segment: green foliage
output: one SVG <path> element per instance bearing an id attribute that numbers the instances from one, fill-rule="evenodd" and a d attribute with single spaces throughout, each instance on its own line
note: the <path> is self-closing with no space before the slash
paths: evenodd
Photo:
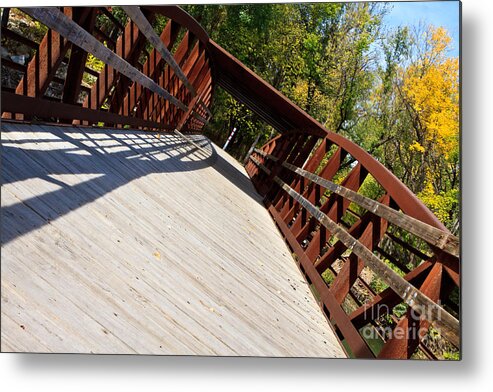
<path id="1" fill-rule="evenodd" d="M 91 69 L 97 72 L 99 72 L 103 70 L 105 65 L 103 61 L 100 60 L 91 54 L 89 53 L 87 57 L 86 66 Z"/>
<path id="2" fill-rule="evenodd" d="M 429 182 L 422 191 L 417 196 L 427 205 L 438 218 L 441 221 L 451 228 L 454 223 L 454 221 L 457 217 L 459 191 L 457 188 L 444 191 L 436 192 L 432 185 Z"/>
<path id="3" fill-rule="evenodd" d="M 352 126 L 357 122 L 357 98 L 367 94 L 371 79 L 368 50 L 377 37 L 378 29 L 384 6 L 361 4 L 326 3 L 322 4 L 262 4 L 220 5 L 191 5 L 185 7 L 204 27 L 211 37 L 254 71 L 317 119 L 336 131 Z M 272 129 L 263 125 L 261 121 L 240 105 L 232 104 L 224 94 L 217 94 L 213 108 L 214 119 L 209 126 L 209 135 L 217 142 L 224 141 L 235 126 L 239 129 L 238 136 L 232 141 L 230 152 L 239 159 L 259 134 L 264 141 L 272 134 Z"/>
<path id="4" fill-rule="evenodd" d="M 328 269 L 327 269 L 322 273 L 322 277 L 326 284 L 330 286 L 331 285 L 335 278 L 333 273 Z"/>
<path id="5" fill-rule="evenodd" d="M 96 26 L 105 33 L 112 38 L 116 38 L 121 32 L 117 26 L 105 15 L 101 13 L 97 15 L 96 20 Z M 109 9 L 112 15 L 124 26 L 127 22 L 128 16 L 121 7 L 115 7 L 110 7 Z"/>
<path id="6" fill-rule="evenodd" d="M 393 313 L 396 317 L 400 318 L 401 317 L 406 313 L 408 309 L 408 305 L 407 305 L 404 303 L 400 303 L 393 308 Z"/>
<path id="7" fill-rule="evenodd" d="M 16 8 L 11 8 L 10 11 L 8 24 L 8 28 L 33 41 L 39 44 L 47 31 L 47 27 Z M 2 38 L 1 46 L 11 55 L 29 55 L 30 59 L 34 55 L 35 50 L 14 40 L 7 39 L 4 35 Z"/>
<path id="8" fill-rule="evenodd" d="M 377 181 L 371 175 L 367 175 L 367 176 L 360 187 L 358 191 L 361 195 L 365 196 L 374 200 L 378 200 L 384 193 L 383 189 Z M 356 212 L 361 215 L 367 211 L 365 209 L 354 203 L 351 203 L 350 208 L 351 210 Z"/>
<path id="9" fill-rule="evenodd" d="M 370 287 L 377 293 L 379 293 L 386 289 L 388 286 L 385 282 L 376 276 L 374 276 L 371 281 L 370 283 Z"/>
<path id="10" fill-rule="evenodd" d="M 102 61 L 95 57 L 91 54 L 88 54 L 86 62 L 86 66 L 91 69 L 97 72 L 99 72 L 103 70 L 105 65 Z M 84 73 L 83 78 L 83 82 L 88 86 L 92 86 L 97 81 L 96 77 L 87 73 Z"/>
<path id="11" fill-rule="evenodd" d="M 381 21 L 387 10 L 387 3 L 367 3 L 196 5 L 185 7 L 204 27 L 212 38 L 246 65 L 332 131 L 342 134 L 366 150 L 387 167 L 400 179 L 452 230 L 458 230 L 459 154 L 458 143 L 458 74 L 457 59 L 449 59 L 445 55 L 450 39 L 443 28 L 401 26 L 394 29 L 385 29 Z M 212 111 L 213 117 L 207 134 L 217 143 L 222 145 L 234 128 L 238 129 L 228 151 L 240 160 L 253 143 L 260 134 L 259 145 L 275 134 L 274 130 L 220 89 L 216 89 Z M 372 198 L 380 197 L 383 191 L 372 177 L 363 184 L 361 192 Z M 333 180 L 339 183 L 351 169 L 354 163 L 349 156 Z"/>
<path id="12" fill-rule="evenodd" d="M 373 276 L 370 283 L 370 287 L 377 293 L 379 293 L 389 287 L 387 283 L 382 280 L 381 278 L 376 275 L 373 275 Z M 382 259 L 388 267 L 389 267 L 400 276 L 404 276 L 404 274 L 401 270 L 388 260 L 384 258 L 385 259 Z"/>
<path id="13" fill-rule="evenodd" d="M 381 23 L 386 10 L 385 3 L 342 3 L 304 4 L 222 5 L 195 5 L 186 7 L 207 30 L 213 39 L 331 131 L 339 133 L 355 142 L 387 167 L 415 193 L 446 226 L 455 231 L 458 226 L 459 166 L 458 129 L 458 59 L 449 59 L 444 55 L 451 40 L 444 29 L 399 27 L 388 31 Z M 261 134 L 260 145 L 273 135 L 273 130 L 223 91 L 217 89 L 213 106 L 213 118 L 208 135 L 222 145 L 234 127 L 239 129 L 228 151 L 241 160 L 257 135 Z M 362 194 L 377 201 L 385 192 L 372 175 L 368 175 L 358 191 Z M 452 347 L 441 347 L 443 340 L 431 327 L 427 339 L 439 348 L 434 350 L 446 359 L 457 360 L 460 354 Z M 421 259 L 397 245 L 393 245 L 390 254 L 406 263 L 408 268 L 415 268 Z M 416 237 L 391 227 L 391 232 L 425 254 L 430 248 Z M 333 181 L 339 184 L 356 165 L 354 158 L 347 155 Z M 391 325 L 394 317 L 402 317 L 408 310 L 408 306 L 402 302 L 380 321 Z M 389 287 L 382 278 L 372 273 L 369 286 L 378 294 Z M 334 280 L 334 274 L 328 268 L 321 276 L 329 286 Z M 343 217 L 343 221 L 351 226 L 358 218 L 347 212 Z M 405 273 L 385 258 L 384 263 L 401 276 Z M 319 172 L 335 150 L 334 145 L 315 172 Z M 366 211 L 352 202 L 350 209 L 361 215 Z M 342 306 L 349 311 L 354 305 L 347 299 Z M 327 191 L 322 196 L 322 204 L 332 194 Z M 459 291 L 453 293 L 454 301 L 458 302 Z"/>
<path id="14" fill-rule="evenodd" d="M 381 39 L 380 44 L 383 61 L 374 72 L 373 88 L 367 98 L 361 102 L 361 118 L 358 124 L 345 135 L 367 150 L 385 165 L 415 193 L 437 216 L 450 229 L 456 233 L 458 225 L 459 167 L 458 58 L 448 58 L 445 54 L 450 42 L 447 32 L 442 28 L 420 26 L 412 30 L 406 27 L 397 28 Z"/>
<path id="15" fill-rule="evenodd" d="M 447 351 L 443 353 L 443 359 L 448 360 L 459 361 L 460 359 L 460 353 L 459 351 L 449 352 Z"/>

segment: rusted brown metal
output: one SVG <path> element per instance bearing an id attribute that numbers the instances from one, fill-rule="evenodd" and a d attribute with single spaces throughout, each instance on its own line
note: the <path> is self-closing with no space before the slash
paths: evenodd
<path id="1" fill-rule="evenodd" d="M 71 44 L 57 33 L 49 30 L 40 43 L 38 51 L 28 65 L 27 71 L 23 78 L 19 83 L 16 89 L 16 93 L 31 96 L 31 97 L 42 96 L 48 87 Z M 69 7 L 64 7 L 64 14 L 68 17 L 72 18 L 72 9 Z M 87 17 L 88 11 L 82 16 Z"/>
<path id="2" fill-rule="evenodd" d="M 170 89 L 165 76 L 163 81 L 163 77 L 159 80 L 159 74 L 163 71 L 164 65 L 159 53 L 154 49 L 144 64 L 142 71 L 155 80 L 158 79 L 161 86 L 167 86 L 168 91 Z M 150 103 L 150 93 L 144 89 L 138 84 L 134 83 L 132 87 L 131 92 L 135 91 L 135 101 L 132 110 L 135 106 L 137 109 L 135 116 L 139 117 L 145 117 L 149 118 L 150 114 L 148 111 L 148 106 Z M 174 41 L 178 32 L 176 28 L 174 33 L 172 32 L 173 28 L 172 24 L 168 23 L 161 36 L 161 38 L 169 49 L 174 43 Z"/>
<path id="3" fill-rule="evenodd" d="M 117 75 L 112 68 L 105 65 L 104 69 L 99 73 L 97 75 L 97 79 L 91 90 L 91 94 L 84 101 L 83 106 L 99 110 L 109 97 L 112 90 L 116 89 L 115 85 L 118 81 Z M 120 36 L 117 41 L 115 50 L 116 54 L 120 56 L 130 63 L 135 63 L 135 59 L 139 57 L 133 49 L 137 46 L 141 48 L 144 40 L 138 33 L 137 27 L 133 23 L 128 23 L 125 27 L 123 32 Z M 113 102 L 112 109 L 114 110 L 116 105 Z"/>
<path id="4" fill-rule="evenodd" d="M 64 85 L 62 98 L 62 102 L 73 104 L 77 103 L 81 89 L 81 84 L 88 53 L 76 45 L 72 44 L 71 49 L 70 58 L 67 69 L 67 76 Z M 94 29 L 96 20 L 96 9 L 89 9 L 87 17 L 79 25 L 91 34 Z M 74 8 L 74 12 L 73 16 L 74 20 L 81 20 L 86 11 L 80 8 Z"/>
<path id="5" fill-rule="evenodd" d="M 404 300 L 390 288 L 378 295 L 360 277 L 364 263 L 353 250 L 348 258 L 341 255 L 348 250 L 347 245 L 338 242 L 327 250 L 322 252 L 325 244 L 330 238 L 322 227 L 314 224 L 301 236 L 297 238 L 294 230 L 300 230 L 297 221 L 307 222 L 310 215 L 305 208 L 277 194 L 272 197 L 278 201 L 274 214 L 272 205 L 266 201 L 272 214 L 276 220 L 282 219 L 285 228 L 283 232 L 293 250 L 299 246 L 321 275 L 328 267 L 336 277 L 329 288 L 340 303 L 349 295 L 360 307 L 351 314 L 351 322 L 359 329 L 365 325 L 370 324 L 376 327 L 375 321 Z M 339 186 L 330 186 L 331 191 L 337 191 L 319 206 L 324 206 L 324 212 L 336 220 L 344 215 L 345 205 L 355 201 L 367 201 L 366 207 L 370 210 L 363 216 L 357 216 L 359 220 L 347 232 L 359 239 L 358 245 L 370 251 L 374 250 L 384 236 L 403 242 L 391 233 L 387 233 L 387 221 L 372 210 L 377 206 L 392 203 L 392 208 L 400 208 L 387 194 L 379 203 L 362 199 L 359 194 L 349 190 L 344 182 Z M 270 145 L 284 138 L 280 136 L 277 140 L 269 142 L 262 150 L 254 150 L 253 155 L 258 159 L 256 165 L 260 165 L 260 172 L 247 164 L 247 170 L 258 187 L 256 176 L 265 180 L 266 176 L 272 176 L 270 169 L 264 165 L 271 161 L 280 164 L 308 180 L 308 182 L 290 179 L 290 187 L 283 181 L 284 187 L 288 187 L 291 198 L 295 195 L 306 203 L 317 204 L 323 192 L 316 194 L 310 186 L 314 179 L 318 185 L 334 184 L 324 180 L 318 180 L 327 171 L 328 163 L 320 172 L 320 177 L 312 175 L 306 170 L 302 170 L 283 160 L 272 149 Z M 396 320 L 396 328 L 406 332 L 389 338 L 378 355 L 382 358 L 410 358 L 418 348 L 429 358 L 436 357 L 421 343 L 430 325 L 429 321 L 424 321 L 409 312 L 402 318 Z M 430 246 L 436 257 L 424 263 L 414 271 L 409 271 L 403 279 L 418 286 L 416 290 L 428 297 L 432 303 L 446 299 L 450 291 L 450 283 L 448 291 L 438 289 L 443 278 L 434 277 L 437 270 L 443 271 L 444 265 L 438 261 L 438 255 L 444 256 L 434 245 L 436 239 L 429 237 Z M 354 295 L 352 286 L 358 281 L 371 293 L 374 305 L 362 303 Z M 425 229 L 413 232 L 419 236 L 428 234 L 428 230 L 439 230 L 438 240 L 450 238 L 448 232 L 428 226 L 411 217 L 409 223 Z M 312 171 L 317 170 L 322 143 L 309 160 L 304 166 Z M 342 161 L 340 155 L 343 150 L 340 146 L 328 161 L 336 162 L 333 174 L 338 170 Z M 390 209 L 390 219 L 399 225 L 403 222 L 402 213 L 394 215 Z M 458 344 L 458 330 L 451 334 L 444 332 L 454 345 Z M 344 260 L 343 268 L 336 272 L 331 266 L 337 259 Z M 450 268 L 458 267 L 458 258 L 448 254 Z M 360 181 L 360 173 L 345 178 L 354 177 L 355 187 Z M 311 230 L 306 251 L 301 247 Z M 450 250 L 453 254 L 459 255 L 453 246 Z M 296 238 L 296 242 L 288 240 L 288 236 Z M 406 244 L 408 248 L 418 252 L 413 246 Z M 358 163 L 352 173 L 359 170 Z M 448 281 L 458 284 L 458 279 Z M 381 307 L 388 309 L 382 312 Z M 311 200 L 306 198 L 312 194 Z M 262 170 L 267 173 L 261 175 Z"/>
<path id="6" fill-rule="evenodd" d="M 9 29 L 5 26 L 2 26 L 1 31 L 2 36 L 13 40 L 29 47 L 36 50 L 39 48 L 39 44 L 26 37 L 25 37 L 14 31 Z"/>
<path id="7" fill-rule="evenodd" d="M 48 122 L 57 122 L 58 119 L 67 120 L 71 120 L 75 119 L 87 121 L 91 124 L 106 123 L 128 125 L 137 128 L 158 129 L 169 130 L 173 129 L 169 125 L 127 116 L 123 116 L 113 113 L 81 107 L 81 106 L 67 104 L 44 99 L 25 96 L 4 91 L 1 92 L 2 105 L 2 110 L 13 113 L 21 113 L 30 116 L 35 116 Z"/>
<path id="8" fill-rule="evenodd" d="M 185 85 L 194 98 L 196 92 L 192 85 L 166 46 L 158 36 L 148 20 L 138 6 L 122 6 L 123 9 L 136 24 L 141 32 L 146 36 L 148 40 L 159 53 L 165 62 L 169 64 L 169 65 L 177 76 Z"/>
<path id="9" fill-rule="evenodd" d="M 410 322 L 414 327 L 412 331 L 418 342 L 423 338 L 428 328 L 432 324 L 453 344 L 457 347 L 459 346 L 459 321 L 435 302 L 439 299 L 432 300 L 426 295 L 431 292 L 434 298 L 440 295 L 436 295 L 437 286 L 430 284 L 420 290 L 411 285 L 377 257 L 371 251 L 367 246 L 338 225 L 333 217 L 319 209 L 298 193 L 291 188 L 276 175 L 273 179 L 283 191 L 287 193 L 309 211 L 316 220 L 328 230 L 356 256 L 360 258 L 365 265 L 369 267 L 396 292 L 409 307 L 411 311 L 417 314 L 411 319 L 406 315 L 405 319 L 409 318 L 409 322 L 401 320 L 403 326 L 407 327 Z M 403 340 L 399 338 L 391 341 L 384 347 L 392 352 L 393 348 Z M 433 272 L 438 267 L 434 268 L 425 282 L 430 280 Z M 410 340 L 409 333 L 403 335 L 405 340 Z M 422 328 L 423 320 L 426 320 L 424 329 Z M 270 170 L 266 173 L 271 176 L 272 172 Z M 306 254 L 309 260 L 313 258 Z M 265 170 L 265 165 L 260 167 Z M 435 266 L 441 266 L 437 262 Z M 356 275 L 361 272 L 362 267 Z M 255 158 L 251 158 L 256 162 Z"/>
<path id="10" fill-rule="evenodd" d="M 309 282 L 313 285 L 321 299 L 323 305 L 323 309 L 327 314 L 328 318 L 332 320 L 335 326 L 343 335 L 353 355 L 358 358 L 373 358 L 374 356 L 367 344 L 350 321 L 349 318 L 328 288 L 325 282 L 315 269 L 309 258 L 308 258 L 288 227 L 284 222 L 275 208 L 267 203 L 267 208 L 275 220 L 279 228 L 298 257 L 300 269 L 306 276 Z"/>
<path id="11" fill-rule="evenodd" d="M 454 256 L 459 257 L 459 239 L 450 233 L 426 224 L 391 208 L 387 204 L 383 204 L 368 198 L 341 185 L 338 185 L 326 179 L 322 176 L 315 175 L 308 170 L 314 169 L 314 166 L 308 165 L 303 169 L 284 161 L 282 165 L 299 176 L 307 179 L 313 183 L 339 195 L 360 206 L 380 217 L 386 219 L 395 225 L 413 234 L 429 243 L 431 245 L 441 249 Z M 255 149 L 255 152 L 267 158 L 276 160 L 278 159 L 263 152 L 262 150 Z M 424 260 L 427 256 L 413 248 L 409 248 L 416 254 Z M 407 244 L 390 233 L 391 238 L 397 241 L 404 246 Z M 340 149 L 333 155 L 339 160 Z M 288 222 L 293 216 L 288 216 Z"/>
<path id="12" fill-rule="evenodd" d="M 1 25 L 2 27 L 6 27 L 8 23 L 10 11 L 10 8 L 6 7 L 4 7 L 2 11 L 1 21 Z"/>

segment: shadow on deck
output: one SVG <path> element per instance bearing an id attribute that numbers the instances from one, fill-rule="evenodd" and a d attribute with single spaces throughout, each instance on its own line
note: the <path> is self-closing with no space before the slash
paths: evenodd
<path id="1" fill-rule="evenodd" d="M 32 222 L 25 222 L 15 227 L 4 228 L 2 232 L 1 243 L 5 244 L 22 235 L 39 228 L 41 224 L 50 222 L 134 180 L 150 174 L 187 172 L 212 167 L 229 181 L 255 200 L 261 203 L 261 198 L 256 192 L 247 177 L 216 152 L 217 146 L 201 135 L 190 136 L 203 148 L 199 149 L 174 134 L 162 134 L 159 139 L 155 133 L 131 130 L 106 129 L 2 123 L 2 184 L 6 184 L 33 179 L 43 180 L 53 185 L 56 189 L 23 200 L 3 208 L 4 216 L 22 216 L 22 210 L 28 208 L 40 214 L 43 219 L 38 221 L 37 225 Z M 59 179 L 64 175 L 91 176 L 86 181 L 70 184 Z"/>
<path id="2" fill-rule="evenodd" d="M 176 136 L 162 135 L 159 141 L 154 134 L 134 131 L 2 124 L 2 314 L 2 351 L 29 352 L 129 353 L 179 355 L 277 356 L 341 357 L 345 355 L 276 227 L 241 165 L 202 136 L 194 138 L 205 147 L 197 150 Z"/>

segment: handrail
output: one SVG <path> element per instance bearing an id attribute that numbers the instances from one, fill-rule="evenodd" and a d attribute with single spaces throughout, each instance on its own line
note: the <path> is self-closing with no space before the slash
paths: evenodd
<path id="1" fill-rule="evenodd" d="M 144 5 L 140 8 L 144 9 L 154 14 L 158 14 L 162 15 L 171 19 L 177 23 L 185 27 L 204 44 L 207 44 L 209 41 L 209 37 L 207 33 L 199 23 L 189 14 L 181 8 L 177 6 L 167 5 Z"/>
<path id="2" fill-rule="evenodd" d="M 253 182 L 290 247 L 300 262 L 300 268 L 310 282 L 317 282 L 316 289 L 322 299 L 322 308 L 356 357 L 365 358 L 366 354 L 354 332 L 367 325 L 373 328 L 383 328 L 381 314 L 390 314 L 400 335 L 383 332 L 383 346 L 373 354 L 380 358 L 408 358 L 418 349 L 427 357 L 430 351 L 424 338 L 432 324 L 449 343 L 458 347 L 460 335 L 459 323 L 455 317 L 461 311 L 448 300 L 453 287 L 460 287 L 459 240 L 441 225 L 431 225 L 429 220 L 419 219 L 421 215 L 408 213 L 411 201 L 424 211 L 431 213 L 415 195 L 398 194 L 395 190 L 405 186 L 397 179 L 381 184 L 375 173 L 382 164 L 373 167 L 370 161 L 376 161 L 366 153 L 363 163 L 353 154 L 357 146 L 348 141 L 342 146 L 329 136 L 319 137 L 300 130 L 281 134 L 268 142 L 260 149 L 254 149 L 245 167 Z M 385 191 L 378 201 L 362 196 L 358 191 L 368 174 L 372 175 Z M 430 317 L 421 317 L 408 302 L 405 291 L 413 293 L 423 307 L 435 314 Z M 365 266 L 373 271 L 375 277 L 389 285 L 389 291 L 375 291 L 367 279 L 374 279 L 363 272 Z M 416 248 L 415 240 L 424 240 L 434 255 L 428 256 Z M 407 313 L 398 317 L 392 314 L 399 303 L 410 307 Z M 325 271 L 330 271 L 333 278 L 331 283 L 319 283 L 320 278 Z M 336 183 L 331 179 L 345 167 L 345 179 Z M 358 205 L 366 212 L 354 215 L 350 208 L 351 203 Z M 389 229 L 391 224 L 405 233 L 402 238 Z M 453 308 L 442 309 L 442 301 Z M 405 274 L 402 278 L 392 268 Z M 405 210 L 398 202 L 405 202 Z M 406 239 L 406 233 L 414 237 Z M 400 196 L 396 202 L 394 195 Z"/>
<path id="3" fill-rule="evenodd" d="M 286 162 L 281 162 L 282 166 L 303 177 L 353 202 L 378 216 L 411 233 L 424 240 L 428 243 L 454 256 L 459 256 L 459 239 L 449 232 L 441 230 L 416 219 L 381 203 L 357 193 L 345 187 L 323 178 Z M 255 152 L 277 163 L 277 158 L 258 149 L 254 149 Z"/>
<path id="4" fill-rule="evenodd" d="M 28 44 L 36 50 L 28 65 L 21 65 L 5 60 L 9 65 L 22 73 L 22 78 L 14 90 L 19 97 L 40 100 L 40 107 L 47 108 L 42 101 L 65 104 L 58 107 L 59 113 L 52 107 L 45 112 L 45 116 L 38 110 L 11 104 L 2 105 L 2 119 L 29 120 L 33 115 L 44 120 L 86 125 L 103 125 L 107 127 L 127 125 L 151 129 L 175 129 L 178 124 L 188 132 L 203 130 L 212 115 L 208 107 L 211 103 L 213 90 L 212 61 L 207 49 L 209 38 L 201 26 L 188 14 L 176 6 L 124 7 L 130 16 L 125 25 L 118 21 L 109 10 L 103 7 L 62 7 L 63 13 L 57 8 L 18 8 L 50 29 L 39 44 L 32 42 L 18 33 L 2 28 L 8 39 Z M 99 29 L 96 17 L 98 13 L 104 14 L 122 33 L 112 40 L 112 45 L 107 47 L 105 41 L 110 38 L 97 33 Z M 159 37 L 151 26 L 157 14 L 170 19 Z M 104 68 L 97 72 L 88 68 L 86 59 L 88 52 L 104 62 Z M 67 67 L 66 77 L 61 78 L 55 74 L 63 62 Z M 63 86 L 62 98 L 58 98 L 58 88 L 48 89 L 52 82 Z M 84 72 L 91 75 L 91 87 L 87 87 L 82 80 Z M 146 39 L 154 46 L 150 53 L 146 52 Z M 200 99 L 190 106 L 190 101 L 198 95 Z M 12 88 L 5 86 L 5 91 L 12 92 Z M 78 49 L 70 52 L 71 46 Z M 176 39 L 182 40 L 175 46 Z M 6 111 L 7 107 L 16 111 Z"/>
<path id="5" fill-rule="evenodd" d="M 135 117 L 123 116 L 113 113 L 85 108 L 80 106 L 50 101 L 43 99 L 25 96 L 9 92 L 1 91 L 2 109 L 7 112 L 18 113 L 22 113 L 29 116 L 48 117 L 57 117 L 63 119 L 73 119 L 84 120 L 94 122 L 105 122 L 124 125 L 128 125 L 134 127 L 143 127 L 156 130 L 165 130 L 172 131 L 172 127 L 168 125 Z"/>
<path id="6" fill-rule="evenodd" d="M 138 6 L 122 6 L 123 9 L 131 19 L 135 22 L 139 29 L 147 38 L 154 48 L 158 50 L 162 57 L 170 66 L 179 78 L 185 85 L 192 95 L 194 97 L 197 93 L 188 79 L 183 72 L 181 68 L 176 62 L 173 56 L 157 35 L 149 22 Z"/>
<path id="7" fill-rule="evenodd" d="M 285 96 L 262 79 L 232 55 L 210 39 L 209 47 L 212 57 L 218 69 L 219 83 L 222 83 L 222 78 L 226 78 L 228 86 L 233 84 L 236 90 L 230 88 L 229 92 L 242 101 L 255 101 L 256 107 L 262 109 L 269 108 L 271 112 L 269 116 L 272 120 L 273 125 L 280 124 L 275 128 L 282 133 L 292 129 L 300 129 L 320 136 L 337 145 L 346 151 L 368 171 L 372 174 L 378 183 L 382 185 L 393 199 L 405 213 L 442 230 L 447 230 L 443 224 L 394 174 L 362 148 L 340 134 L 327 130 L 323 125 L 297 106 Z"/>
<path id="8" fill-rule="evenodd" d="M 326 215 L 277 176 L 274 176 L 273 181 L 277 183 L 282 189 L 303 207 L 319 222 L 324 226 L 349 249 L 363 260 L 363 262 L 382 278 L 410 307 L 420 314 L 436 327 L 451 343 L 458 347 L 460 334 L 459 323 L 453 316 L 426 296 L 405 280 L 389 267 L 369 250 L 359 241 Z M 268 175 L 272 175 L 272 171 L 267 168 L 252 156 L 252 161 Z"/>
<path id="9" fill-rule="evenodd" d="M 187 111 L 187 106 L 143 73 L 139 71 L 125 60 L 113 52 L 102 44 L 86 31 L 55 8 L 20 8 L 23 12 L 40 21 L 48 27 L 59 33 L 67 39 L 83 49 L 87 52 L 92 54 L 124 75 L 166 99 L 184 111 Z"/>

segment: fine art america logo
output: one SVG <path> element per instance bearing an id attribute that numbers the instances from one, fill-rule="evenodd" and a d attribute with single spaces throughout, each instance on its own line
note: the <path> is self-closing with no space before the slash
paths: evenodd
<path id="1" fill-rule="evenodd" d="M 407 339 L 405 340 L 421 339 L 428 331 L 431 323 L 428 320 L 442 321 L 442 312 L 445 312 L 440 300 L 436 302 L 438 306 L 438 312 L 434 313 L 431 307 L 422 306 L 417 304 L 412 307 L 408 307 L 403 318 L 399 321 L 397 325 L 389 325 L 375 324 L 373 328 L 364 328 L 360 331 L 363 337 L 370 340 L 374 339 L 378 339 L 384 336 L 388 339 Z M 379 304 L 365 309 L 363 316 L 363 320 L 382 320 L 386 317 L 392 317 L 393 313 L 392 308 L 385 304 Z"/>

